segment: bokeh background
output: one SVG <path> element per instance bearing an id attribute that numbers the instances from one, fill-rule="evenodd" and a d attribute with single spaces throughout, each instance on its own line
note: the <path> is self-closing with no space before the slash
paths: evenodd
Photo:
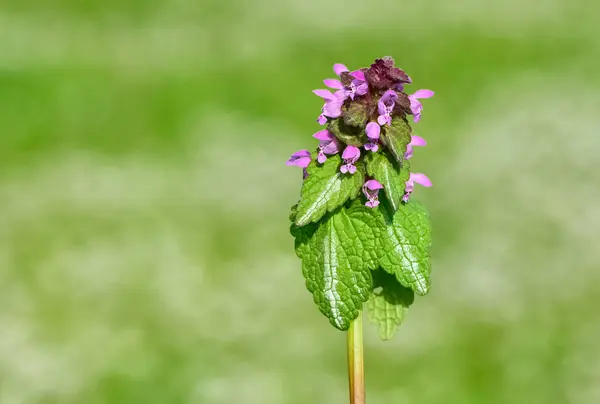
<path id="1" fill-rule="evenodd" d="M 367 394 L 369 403 L 530 404 L 600 402 L 600 162 L 600 93 L 598 3 L 574 0 L 423 0 L 410 2 L 341 0 L 232 1 L 204 0 L 3 0 L 0 5 L 0 404 L 347 403 L 345 335 L 333 329 L 315 307 L 304 285 L 288 228 L 288 209 L 298 198 L 301 170 L 283 166 L 291 152 L 313 146 L 321 102 L 312 94 L 337 61 L 356 69 L 388 54 L 415 79 L 412 88 L 435 89 L 435 98 L 424 101 L 424 116 L 416 129 L 430 144 L 415 151 L 414 169 L 429 174 L 435 187 L 417 190 L 415 196 L 429 206 L 434 222 L 433 290 L 424 298 L 418 298 L 394 341 L 382 343 L 373 327 L 366 327 Z"/>

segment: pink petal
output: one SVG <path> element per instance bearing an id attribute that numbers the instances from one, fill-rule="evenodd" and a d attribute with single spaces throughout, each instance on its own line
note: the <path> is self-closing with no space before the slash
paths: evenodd
<path id="1" fill-rule="evenodd" d="M 339 141 L 335 140 L 331 141 L 327 144 L 323 145 L 322 149 L 323 153 L 330 155 L 339 153 L 341 147 Z"/>
<path id="2" fill-rule="evenodd" d="M 431 187 L 432 183 L 430 179 L 424 174 L 420 173 L 411 173 L 410 176 L 410 180 L 411 180 L 425 187 Z"/>
<path id="3" fill-rule="evenodd" d="M 309 164 L 312 158 L 308 157 L 299 157 L 301 158 L 287 160 L 286 165 L 289 166 L 296 166 L 304 168 L 306 168 Z"/>
<path id="4" fill-rule="evenodd" d="M 348 168 L 347 165 L 343 165 L 340 167 L 340 171 L 345 174 L 346 173 L 348 172 Z"/>
<path id="5" fill-rule="evenodd" d="M 361 70 L 357 70 L 350 73 L 350 75 L 356 79 L 357 79 L 364 82 L 365 81 L 365 77 L 364 72 L 361 71 Z"/>
<path id="6" fill-rule="evenodd" d="M 350 174 L 354 174 L 356 171 L 356 167 L 353 165 L 349 165 L 348 170 L 348 171 Z"/>
<path id="7" fill-rule="evenodd" d="M 388 117 L 385 115 L 380 115 L 377 120 L 378 124 L 383 126 L 384 125 L 387 123 L 388 123 Z"/>
<path id="8" fill-rule="evenodd" d="M 292 154 L 292 157 L 310 157 L 311 154 L 309 150 L 303 149 L 304 150 L 300 150 Z"/>
<path id="9" fill-rule="evenodd" d="M 342 155 L 342 158 L 346 160 L 354 159 L 359 157 L 360 155 L 360 151 L 357 147 L 353 146 L 350 145 L 345 148 Z"/>
<path id="10" fill-rule="evenodd" d="M 341 74 L 342 73 L 348 71 L 348 69 L 345 65 L 337 63 L 333 65 L 333 71 L 334 71 L 336 75 L 340 76 Z"/>
<path id="11" fill-rule="evenodd" d="M 398 98 L 398 96 L 396 92 L 392 90 L 387 90 L 381 97 L 379 102 L 385 104 L 392 101 L 396 101 Z"/>
<path id="12" fill-rule="evenodd" d="M 344 87 L 340 81 L 339 80 L 331 79 L 327 79 L 323 81 L 323 82 L 327 87 L 335 89 L 343 89 Z"/>
<path id="13" fill-rule="evenodd" d="M 425 146 L 427 143 L 425 139 L 417 135 L 412 135 L 411 138 L 410 145 L 413 146 Z"/>
<path id="14" fill-rule="evenodd" d="M 368 180 L 370 181 L 366 181 L 364 185 L 365 187 L 371 190 L 374 190 L 383 189 L 383 185 L 376 180 Z"/>
<path id="15" fill-rule="evenodd" d="M 420 114 L 420 113 L 422 110 L 422 104 L 417 100 L 413 98 L 411 99 L 410 100 L 410 105 L 411 111 L 415 116 Z"/>
<path id="16" fill-rule="evenodd" d="M 314 134 L 313 137 L 319 140 L 333 140 L 335 137 L 329 130 L 325 129 Z"/>
<path id="17" fill-rule="evenodd" d="M 311 159 L 310 157 L 302 157 L 297 160 L 296 165 L 300 167 L 304 168 L 308 167 L 309 163 L 310 163 Z"/>
<path id="18" fill-rule="evenodd" d="M 378 123 L 373 122 L 369 122 L 366 126 L 366 134 L 369 139 L 377 140 L 380 136 L 380 127 Z"/>
<path id="19" fill-rule="evenodd" d="M 348 96 L 347 92 L 344 90 L 337 90 L 333 95 L 337 101 L 341 101 L 343 102 Z"/>
<path id="20" fill-rule="evenodd" d="M 434 93 L 432 90 L 422 89 L 419 90 L 418 90 L 414 93 L 411 96 L 415 98 L 419 98 L 422 99 L 427 98 L 431 98 L 434 94 Z"/>
<path id="21" fill-rule="evenodd" d="M 368 143 L 364 145 L 365 150 L 368 150 L 372 152 L 377 152 L 378 150 L 378 144 L 376 143 Z"/>
<path id="22" fill-rule="evenodd" d="M 329 101 L 331 102 L 327 102 L 323 108 L 323 114 L 328 117 L 332 118 L 336 118 L 340 116 L 342 113 L 341 107 L 342 107 L 343 102 L 335 101 Z"/>
<path id="23" fill-rule="evenodd" d="M 319 153 L 318 157 L 317 159 L 318 163 L 323 164 L 327 159 L 327 158 L 324 153 Z"/>
<path id="24" fill-rule="evenodd" d="M 355 90 L 356 95 L 365 95 L 368 91 L 368 87 L 367 83 L 362 83 L 356 88 L 356 92 Z"/>
<path id="25" fill-rule="evenodd" d="M 313 90 L 313 92 L 314 94 L 327 100 L 334 100 L 335 98 L 333 94 L 328 90 L 320 89 L 316 89 L 318 90 Z"/>

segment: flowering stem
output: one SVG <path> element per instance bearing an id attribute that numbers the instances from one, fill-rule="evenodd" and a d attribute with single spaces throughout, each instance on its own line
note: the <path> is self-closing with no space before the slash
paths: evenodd
<path id="1" fill-rule="evenodd" d="M 357 317 L 352 323 L 348 332 L 347 344 L 348 352 L 348 369 L 350 397 L 350 404 L 365 404 L 364 366 L 363 353 L 363 341 L 362 318 L 362 309 Z"/>

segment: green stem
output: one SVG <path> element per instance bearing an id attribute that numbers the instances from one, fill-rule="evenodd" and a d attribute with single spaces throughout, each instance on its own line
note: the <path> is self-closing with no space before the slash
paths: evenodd
<path id="1" fill-rule="evenodd" d="M 347 346 L 348 350 L 348 360 L 350 399 L 350 404 L 365 404 L 364 364 L 363 355 L 363 341 L 362 318 L 362 310 L 361 310 L 358 317 L 353 321 L 348 332 Z"/>

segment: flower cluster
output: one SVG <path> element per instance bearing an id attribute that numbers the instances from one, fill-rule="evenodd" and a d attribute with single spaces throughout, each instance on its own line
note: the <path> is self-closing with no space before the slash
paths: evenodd
<path id="1" fill-rule="evenodd" d="M 407 115 L 412 115 L 415 124 L 421 119 L 423 106 L 419 100 L 432 97 L 435 93 L 430 90 L 419 90 L 409 95 L 404 92 L 405 85 L 413 83 L 411 79 L 403 70 L 395 66 L 392 58 L 377 59 L 370 67 L 351 71 L 344 64 L 334 64 L 333 70 L 339 79 L 325 79 L 324 84 L 332 90 L 321 89 L 313 90 L 314 94 L 322 98 L 325 102 L 316 121 L 321 125 L 328 125 L 326 129 L 320 130 L 312 136 L 319 141 L 316 158 L 317 164 L 323 164 L 329 156 L 341 153 L 342 163 L 339 169 L 344 175 L 352 175 L 358 170 L 356 165 L 360 158 L 368 153 L 383 153 L 386 149 L 381 137 L 386 128 L 391 126 L 395 118 L 407 120 Z M 379 205 L 378 195 L 383 185 L 375 179 L 367 177 L 362 190 L 367 200 L 365 205 L 373 208 Z M 405 185 L 403 201 L 408 201 L 416 183 L 426 187 L 433 186 L 426 174 L 418 173 L 411 173 Z M 286 164 L 303 167 L 305 179 L 307 175 L 306 168 L 311 161 L 311 153 L 307 150 L 300 150 L 292 155 Z M 412 159 L 414 146 L 426 146 L 426 140 L 413 134 L 403 156 L 404 160 Z M 332 128 L 336 120 L 339 127 L 343 125 L 352 129 L 354 136 L 350 139 Z"/>

